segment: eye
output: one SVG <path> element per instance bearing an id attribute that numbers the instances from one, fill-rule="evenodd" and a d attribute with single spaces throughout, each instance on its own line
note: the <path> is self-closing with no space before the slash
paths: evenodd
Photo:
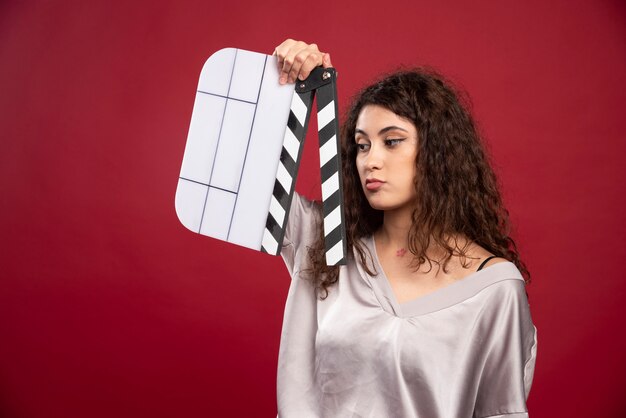
<path id="1" fill-rule="evenodd" d="M 388 138 L 384 140 L 385 145 L 388 147 L 392 148 L 396 146 L 406 139 L 407 138 Z"/>
<path id="2" fill-rule="evenodd" d="M 357 150 L 360 152 L 364 152 L 369 150 L 370 146 L 370 144 L 365 142 L 359 142 L 361 143 L 356 143 Z"/>

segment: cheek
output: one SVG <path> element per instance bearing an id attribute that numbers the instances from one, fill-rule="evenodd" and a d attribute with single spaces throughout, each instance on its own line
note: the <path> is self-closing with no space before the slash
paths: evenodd
<path id="1" fill-rule="evenodd" d="M 355 159 L 355 164 L 357 172 L 360 178 L 362 179 L 363 171 L 363 164 L 360 157 L 359 159 L 358 155 Z"/>
<path id="2" fill-rule="evenodd" d="M 399 170 L 404 179 L 405 187 L 410 188 L 413 193 L 414 191 L 414 182 L 417 171 L 415 160 L 415 157 L 411 155 L 406 158 L 396 166 Z"/>

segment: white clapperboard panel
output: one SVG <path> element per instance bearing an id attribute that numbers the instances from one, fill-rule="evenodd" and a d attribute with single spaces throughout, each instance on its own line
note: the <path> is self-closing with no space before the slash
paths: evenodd
<path id="1" fill-rule="evenodd" d="M 269 209 L 294 89 L 293 84 L 280 85 L 276 57 L 228 47 L 213 54 L 206 62 L 201 73 L 195 100 L 175 201 L 177 215 L 184 226 L 194 232 L 260 251 Z"/>

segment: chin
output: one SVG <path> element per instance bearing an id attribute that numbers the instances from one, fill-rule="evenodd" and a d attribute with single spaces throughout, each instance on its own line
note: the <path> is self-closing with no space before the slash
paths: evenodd
<path id="1" fill-rule="evenodd" d="M 387 202 L 382 202 L 381 200 L 377 199 L 368 199 L 369 204 L 373 209 L 383 211 L 392 210 L 396 208 L 398 207 L 395 205 L 391 205 Z"/>
<path id="2" fill-rule="evenodd" d="M 369 204 L 373 209 L 381 211 L 391 211 L 405 208 L 413 206 L 413 202 L 405 201 L 390 201 L 390 199 L 385 199 L 380 196 L 375 195 L 369 196 L 366 195 L 366 198 Z"/>

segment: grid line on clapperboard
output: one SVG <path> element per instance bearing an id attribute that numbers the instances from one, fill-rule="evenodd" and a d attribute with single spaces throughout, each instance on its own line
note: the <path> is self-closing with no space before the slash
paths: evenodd
<path id="1" fill-rule="evenodd" d="M 254 127 L 257 108 L 263 83 L 265 70 L 267 65 L 267 61 L 270 56 L 266 56 L 264 61 L 264 65 L 259 85 L 252 121 L 250 126 L 250 130 L 246 146 L 242 168 L 240 174 L 239 181 L 237 185 L 237 190 L 234 203 L 226 239 L 227 240 L 229 239 L 234 215 L 238 200 L 238 196 L 246 164 L 249 147 L 252 134 Z"/>
<path id="2" fill-rule="evenodd" d="M 258 96 L 257 98 L 257 102 L 253 102 L 241 99 L 234 98 L 217 94 L 215 93 L 206 92 L 201 90 L 197 90 L 197 92 L 205 94 L 222 98 L 229 100 L 233 100 L 237 101 L 254 105 L 256 105 L 258 101 Z M 230 84 L 229 87 L 230 89 Z"/>
<path id="3" fill-rule="evenodd" d="M 215 165 L 215 160 L 219 147 L 224 120 L 228 103 L 233 76 L 237 58 L 238 51 L 239 50 L 235 49 L 235 56 L 233 60 L 227 93 L 227 95 L 221 120 L 215 152 L 213 156 L 213 164 L 211 168 L 211 172 L 209 178 L 206 194 L 199 225 L 198 229 L 198 233 L 200 233 L 203 221 L 207 203 L 209 193 L 211 186 L 210 186 Z"/>
<path id="4" fill-rule="evenodd" d="M 238 49 L 236 49 L 230 76 L 228 90 L 226 96 L 208 92 L 197 90 L 198 93 L 214 96 L 226 99 L 222 116 L 216 145 L 213 157 L 213 163 L 210 174 L 208 184 L 182 177 L 179 178 L 187 181 L 206 186 L 207 188 L 198 230 L 198 233 L 200 233 L 208 201 L 208 196 L 211 188 L 230 193 L 235 195 L 235 200 L 231 214 L 226 240 L 229 238 L 235 211 L 238 199 L 238 196 L 245 167 L 252 133 L 254 126 L 258 104 L 268 57 L 265 58 L 264 65 L 257 93 L 256 102 L 251 102 L 246 100 L 230 97 L 230 93 L 237 57 Z M 215 163 L 221 140 L 221 135 L 225 117 L 228 100 L 232 100 L 254 105 L 254 110 L 244 156 L 243 164 L 241 169 L 237 191 L 228 190 L 223 188 L 211 185 L 213 173 L 215 167 Z"/>
<path id="5" fill-rule="evenodd" d="M 194 180 L 186 178 L 181 176 L 180 179 L 183 180 L 201 185 L 215 189 L 225 192 L 233 194 L 234 194 L 238 193 L 230 190 L 229 190 L 216 186 L 209 185 L 209 184 Z"/>

